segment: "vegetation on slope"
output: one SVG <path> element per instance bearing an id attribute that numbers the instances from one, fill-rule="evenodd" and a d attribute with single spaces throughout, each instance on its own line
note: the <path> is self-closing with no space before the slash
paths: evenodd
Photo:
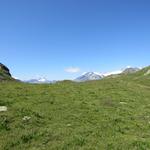
<path id="1" fill-rule="evenodd" d="M 8 68 L 4 65 L 1 63 L 0 64 L 0 81 L 13 80 L 14 80 L 11 76 L 11 75 Z"/>
<path id="2" fill-rule="evenodd" d="M 53 84 L 39 85 L 10 82 L 4 83 L 0 83 L 0 106 L 7 106 L 8 110 L 5 112 L 0 112 L 0 149 L 5 150 L 63 150 L 125 150 L 129 149 L 134 150 L 145 150 L 150 149 L 150 75 L 144 75 L 150 68 L 147 68 L 134 74 L 125 75 L 121 75 L 116 78 L 109 78 L 97 81 L 92 81 L 83 83 L 63 82 Z"/>

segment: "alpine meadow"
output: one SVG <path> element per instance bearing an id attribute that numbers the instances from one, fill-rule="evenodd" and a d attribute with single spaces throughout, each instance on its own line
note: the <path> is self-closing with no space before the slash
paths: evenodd
<path id="1" fill-rule="evenodd" d="M 0 0 L 0 150 L 150 150 L 150 0 Z"/>
<path id="2" fill-rule="evenodd" d="M 96 150 L 100 149 L 109 150 L 125 150 L 129 149 L 134 150 L 145 150 L 150 149 L 150 102 L 149 104 L 150 96 L 150 67 L 145 68 L 132 74 L 123 74 L 107 77 L 101 80 L 82 82 L 81 83 L 69 81 L 63 81 L 52 84 L 36 84 L 22 83 L 18 81 L 10 80 L 2 80 L 0 84 L 0 106 L 7 106 L 7 111 L 0 112 L 0 146 L 2 150 L 44 150 L 57 150 Z"/>

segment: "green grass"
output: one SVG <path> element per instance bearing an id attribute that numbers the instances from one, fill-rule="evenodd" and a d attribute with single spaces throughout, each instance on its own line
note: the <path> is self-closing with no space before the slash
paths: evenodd
<path id="1" fill-rule="evenodd" d="M 58 83 L 51 85 L 45 84 L 39 85 L 11 82 L 6 82 L 0 83 L 0 106 L 8 106 L 8 112 L 0 112 L 0 150 L 149 150 L 150 148 L 150 76 L 143 76 L 143 70 L 135 74 L 120 76 L 116 78 L 109 78 L 98 81 L 94 81 L 83 83 L 75 83 L 67 81 Z M 23 120 L 24 115 L 32 118 L 28 120 Z"/>

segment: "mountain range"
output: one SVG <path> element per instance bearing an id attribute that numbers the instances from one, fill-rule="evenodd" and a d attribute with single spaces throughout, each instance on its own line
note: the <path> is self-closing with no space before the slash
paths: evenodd
<path id="1" fill-rule="evenodd" d="M 140 70 L 139 68 L 128 67 L 123 70 L 117 71 L 116 71 L 108 73 L 101 74 L 96 72 L 87 72 L 83 74 L 72 81 L 79 82 L 83 82 L 93 80 L 99 80 L 109 76 L 115 76 L 121 74 L 131 74 L 136 72 Z M 11 75 L 9 70 L 8 67 L 7 67 L 1 63 L 0 64 L 0 81 L 3 80 L 14 80 L 14 79 Z M 41 77 L 41 78 L 26 80 L 22 82 L 30 83 L 34 83 L 32 84 L 36 83 L 40 84 L 45 83 L 55 83 L 58 81 L 51 81 L 45 78 L 46 77 Z"/>
<path id="2" fill-rule="evenodd" d="M 93 80 L 99 80 L 109 76 L 113 76 L 121 74 L 131 74 L 136 72 L 140 70 L 141 69 L 137 68 L 128 67 L 124 69 L 125 70 L 116 71 L 108 73 L 101 74 L 94 72 L 88 72 L 79 77 L 74 80 L 74 81 L 81 82 Z"/>
<path id="3" fill-rule="evenodd" d="M 123 70 L 116 71 L 102 74 L 95 72 L 87 72 L 83 74 L 72 81 L 78 82 L 82 82 L 94 80 L 99 80 L 109 76 L 114 76 L 120 74 L 129 74 L 134 73 L 140 70 L 141 69 L 137 68 L 128 67 Z M 32 79 L 24 81 L 24 82 L 31 83 L 39 83 L 37 84 L 46 83 L 54 83 L 58 82 L 54 80 L 55 81 L 51 81 L 47 79 L 42 77 L 43 78 Z"/>
<path id="4" fill-rule="evenodd" d="M 26 80 L 23 82 L 32 83 L 51 83 L 53 82 L 49 80 L 44 77 L 42 77 L 35 79 Z"/>

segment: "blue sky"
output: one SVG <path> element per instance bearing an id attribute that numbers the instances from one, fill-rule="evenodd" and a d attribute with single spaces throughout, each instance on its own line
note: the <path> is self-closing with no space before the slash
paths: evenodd
<path id="1" fill-rule="evenodd" d="M 12 0 L 0 0 L 0 61 L 8 66 L 14 76 L 23 79 L 34 78 L 38 76 L 44 76 L 51 80 L 54 79 L 71 79 L 76 77 L 82 73 L 87 71 L 106 72 L 120 69 L 129 65 L 132 66 L 145 66 L 150 65 L 150 0 Z"/>

